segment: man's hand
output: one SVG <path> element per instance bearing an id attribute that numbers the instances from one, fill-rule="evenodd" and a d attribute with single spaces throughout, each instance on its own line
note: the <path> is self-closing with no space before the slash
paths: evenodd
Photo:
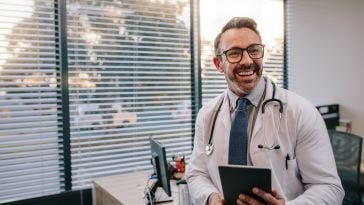
<path id="1" fill-rule="evenodd" d="M 263 204 L 272 205 L 285 205 L 285 201 L 283 197 L 280 195 L 276 189 L 272 189 L 272 194 L 266 192 L 262 190 L 257 188 L 253 188 L 253 193 L 258 196 L 263 200 L 266 202 L 264 204 L 256 199 L 247 195 L 243 194 L 241 194 L 238 196 L 237 203 L 239 205 L 265 205 Z"/>
<path id="2" fill-rule="evenodd" d="M 219 193 L 214 192 L 212 193 L 211 193 L 208 199 L 208 205 L 224 205 L 224 200 L 223 195 Z"/>

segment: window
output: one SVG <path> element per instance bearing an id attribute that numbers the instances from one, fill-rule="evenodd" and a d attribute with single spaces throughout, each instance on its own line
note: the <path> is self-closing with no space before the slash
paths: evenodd
<path id="1" fill-rule="evenodd" d="M 149 136 L 153 136 L 166 146 L 169 158 L 174 153 L 190 155 L 192 147 L 191 90 L 191 74 L 189 16 L 189 1 L 154 1 L 150 0 L 100 1 L 89 1 L 73 0 L 68 3 L 67 9 L 68 33 L 68 49 L 70 96 L 71 148 L 72 166 L 72 188 L 76 189 L 89 186 L 90 178 L 150 168 Z"/>
<path id="2" fill-rule="evenodd" d="M 57 83 L 59 79 L 59 56 L 56 49 L 58 38 L 55 28 L 55 6 L 53 1 L 14 1 L 0 1 L 0 136 L 0 203 L 9 201 L 58 193 L 64 190 L 63 159 L 60 108 L 60 89 Z"/>
<path id="3" fill-rule="evenodd" d="M 153 136 L 166 146 L 169 159 L 174 154 L 190 155 L 192 148 L 191 92 L 192 88 L 191 64 L 190 4 L 188 0 L 163 1 L 159 0 L 109 0 L 101 1 L 77 0 L 59 1 L 66 4 L 66 16 L 59 16 L 57 8 L 64 5 L 58 5 L 53 1 L 40 0 L 6 1 L 0 0 L 0 164 L 0 203 L 58 193 L 66 190 L 65 164 L 71 164 L 71 185 L 72 190 L 90 187 L 90 178 L 151 168 L 150 160 L 149 137 Z M 62 113 L 63 97 L 60 92 L 66 88 L 69 94 L 70 144 L 65 144 Z M 60 18 L 67 18 L 67 59 L 61 59 L 59 48 L 65 45 L 59 36 Z M 62 85 L 60 76 L 68 76 L 68 85 Z M 63 150 L 64 145 L 70 147 L 70 157 Z M 66 74 L 60 66 L 66 64 L 69 70 Z"/>
<path id="4" fill-rule="evenodd" d="M 201 41 L 201 70 L 202 92 L 202 103 L 204 104 L 214 97 L 223 92 L 226 88 L 226 82 L 223 74 L 217 72 L 213 64 L 212 59 L 214 55 L 214 48 L 213 43 L 215 38 L 224 24 L 233 17 L 238 16 L 247 16 L 252 18 L 257 22 L 258 28 L 262 36 L 263 43 L 266 45 L 265 48 L 264 65 L 263 74 L 269 77 L 279 86 L 284 87 L 284 59 L 283 55 L 284 49 L 283 34 L 284 28 L 283 21 L 284 17 L 283 8 L 283 0 L 246 0 L 236 1 L 232 0 L 222 1 L 200 0 L 200 11 L 201 21 L 200 19 Z"/>

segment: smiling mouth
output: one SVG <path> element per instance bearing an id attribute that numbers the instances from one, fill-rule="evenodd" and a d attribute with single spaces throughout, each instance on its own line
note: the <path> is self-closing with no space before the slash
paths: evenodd
<path id="1" fill-rule="evenodd" d="M 239 76 L 244 77 L 248 77 L 254 75 L 256 73 L 258 73 L 259 68 L 260 67 L 255 64 L 251 64 L 250 66 L 242 66 L 237 68 L 235 73 Z"/>
<path id="2" fill-rule="evenodd" d="M 241 70 L 238 72 L 236 73 L 240 76 L 250 76 L 254 74 L 255 72 L 254 68 L 253 70 L 249 69 L 250 70 Z"/>

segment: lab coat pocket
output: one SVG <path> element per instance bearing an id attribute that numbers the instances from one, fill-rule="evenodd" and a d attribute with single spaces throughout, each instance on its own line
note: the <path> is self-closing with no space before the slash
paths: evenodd
<path id="1" fill-rule="evenodd" d="M 301 178 L 299 173 L 298 170 L 297 163 L 296 159 L 289 159 L 291 160 L 286 160 L 286 167 L 284 181 L 284 190 L 285 194 L 289 201 L 295 198 L 303 192 L 303 186 L 301 182 Z"/>

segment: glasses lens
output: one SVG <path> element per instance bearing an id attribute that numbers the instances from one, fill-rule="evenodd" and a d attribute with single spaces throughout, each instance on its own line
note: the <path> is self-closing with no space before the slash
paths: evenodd
<path id="1" fill-rule="evenodd" d="M 227 58 L 230 63 L 232 63 L 239 62 L 241 59 L 242 54 L 243 50 L 238 48 L 233 48 L 235 49 L 228 50 L 226 53 Z"/>
<path id="2" fill-rule="evenodd" d="M 264 47 L 261 45 L 252 45 L 248 47 L 247 50 L 248 53 L 250 57 L 254 59 L 258 58 L 262 58 L 263 56 Z"/>

